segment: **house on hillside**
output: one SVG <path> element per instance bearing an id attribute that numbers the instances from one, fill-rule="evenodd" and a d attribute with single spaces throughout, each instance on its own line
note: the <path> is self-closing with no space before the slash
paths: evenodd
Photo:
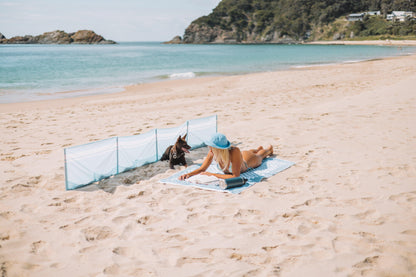
<path id="1" fill-rule="evenodd" d="M 355 13 L 353 14 L 349 14 L 347 17 L 348 21 L 362 21 L 364 19 L 365 13 Z"/>
<path id="2" fill-rule="evenodd" d="M 380 16 L 381 14 L 381 12 L 379 11 L 370 11 L 366 12 L 367 15 L 372 16 Z"/>
<path id="3" fill-rule="evenodd" d="M 347 16 L 348 21 L 363 21 L 365 13 L 352 13 Z"/>
<path id="4" fill-rule="evenodd" d="M 381 15 L 380 11 L 368 11 L 366 12 L 350 14 L 347 17 L 348 21 L 363 21 L 365 15 L 372 16 L 377 16 Z"/>
<path id="5" fill-rule="evenodd" d="M 390 21 L 400 21 L 402 22 L 406 20 L 414 17 L 415 15 L 413 12 L 409 11 L 393 11 L 392 13 L 387 15 L 386 19 Z"/>

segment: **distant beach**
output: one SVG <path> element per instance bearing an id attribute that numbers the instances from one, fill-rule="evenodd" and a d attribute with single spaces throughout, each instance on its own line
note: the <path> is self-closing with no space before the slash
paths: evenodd
<path id="1" fill-rule="evenodd" d="M 416 40 L 394 40 L 386 39 L 384 40 L 361 40 L 363 41 L 358 40 L 354 41 L 355 40 L 347 41 L 342 40 L 332 41 L 320 41 L 310 42 L 306 44 L 317 45 L 374 45 L 395 46 L 416 46 Z"/>
<path id="2" fill-rule="evenodd" d="M 4 276 L 355 276 L 416 276 L 416 270 L 416 96 L 416 54 L 360 62 L 335 64 L 239 75 L 170 80 L 127 86 L 124 92 L 31 102 L 0 104 L 0 243 L 1 271 Z M 238 195 L 203 190 L 159 183 L 160 179 L 169 177 L 185 167 L 170 170 L 167 162 L 157 162 L 102 181 L 81 190 L 65 191 L 63 148 L 112 137 L 140 134 L 155 128 L 167 128 L 181 124 L 187 119 L 218 115 L 218 131 L 226 134 L 232 143 L 244 150 L 272 143 L 276 157 L 295 162 L 294 166 L 253 186 Z M 192 150 L 186 157 L 189 165 L 202 163 L 207 148 Z"/>

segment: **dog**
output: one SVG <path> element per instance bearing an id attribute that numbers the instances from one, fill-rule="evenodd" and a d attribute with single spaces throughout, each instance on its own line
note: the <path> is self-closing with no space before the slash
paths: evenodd
<path id="1" fill-rule="evenodd" d="M 162 161 L 169 160 L 169 165 L 171 169 L 174 169 L 174 165 L 178 165 L 181 164 L 187 167 L 187 163 L 185 157 L 185 153 L 189 153 L 189 149 L 191 149 L 191 147 L 187 144 L 186 139 L 185 141 L 187 135 L 183 136 L 183 137 L 179 136 L 175 144 L 174 145 L 170 145 L 165 151 L 160 160 Z"/>

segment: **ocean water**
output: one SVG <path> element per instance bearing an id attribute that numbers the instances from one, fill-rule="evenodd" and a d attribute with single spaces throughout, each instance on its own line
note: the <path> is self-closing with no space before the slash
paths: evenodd
<path id="1" fill-rule="evenodd" d="M 360 61 L 407 54 L 416 53 L 416 47 L 324 45 L 168 45 L 157 42 L 127 42 L 114 45 L 0 45 L 0 103 L 6 103 L 72 97 L 83 95 L 110 93 L 121 91 L 125 85 L 174 79 L 193 78 L 213 75 L 230 75 L 281 70 L 297 67 Z"/>

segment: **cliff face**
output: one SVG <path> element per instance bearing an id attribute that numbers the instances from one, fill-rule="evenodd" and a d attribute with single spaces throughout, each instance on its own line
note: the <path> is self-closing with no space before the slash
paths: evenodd
<path id="1" fill-rule="evenodd" d="M 116 42 L 109 40 L 104 39 L 102 36 L 98 35 L 94 32 L 89 30 L 81 30 L 74 33 L 65 33 L 67 32 L 57 30 L 52 32 L 46 32 L 41 35 L 35 36 L 28 35 L 24 36 L 19 36 L 13 37 L 9 39 L 0 34 L 0 44 L 115 44 Z"/>
<path id="2" fill-rule="evenodd" d="M 329 25 L 336 19 L 351 13 L 379 10 L 384 14 L 396 10 L 403 10 L 416 11 L 416 2 L 396 0 L 388 1 L 361 0 L 359 1 L 341 0 L 304 0 L 222 0 L 209 15 L 200 17 L 191 23 L 185 31 L 183 39 L 177 39 L 169 43 L 193 43 L 197 44 L 210 43 L 297 43 L 312 38 L 311 34 L 318 32 L 325 26 Z"/>
<path id="3" fill-rule="evenodd" d="M 287 0 L 222 0 L 214 10 L 209 15 L 201 17 L 192 22 L 185 31 L 182 43 L 296 43 L 303 40 L 309 28 L 308 17 L 304 14 L 307 9 L 311 10 L 311 6 L 316 1 L 308 0 L 297 1 Z"/>
<path id="4" fill-rule="evenodd" d="M 279 30 L 270 30 L 265 34 L 247 30 L 237 30 L 237 28 L 233 28 L 232 30 L 225 30 L 218 26 L 211 27 L 206 25 L 200 25 L 196 23 L 192 23 L 185 31 L 182 43 L 205 44 L 209 43 L 218 44 L 233 44 L 240 43 L 244 44 L 257 43 L 280 43 L 284 44 L 295 43 L 299 41 L 285 34 L 283 36 Z"/>

